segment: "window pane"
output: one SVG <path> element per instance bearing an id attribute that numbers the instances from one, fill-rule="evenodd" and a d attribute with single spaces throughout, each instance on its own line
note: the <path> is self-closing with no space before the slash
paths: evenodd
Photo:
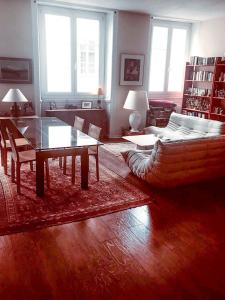
<path id="1" fill-rule="evenodd" d="M 99 61 L 100 25 L 98 20 L 94 20 L 82 18 L 78 18 L 77 21 L 77 91 L 79 92 L 92 93 L 96 94 L 98 89 L 99 83 Z"/>
<path id="2" fill-rule="evenodd" d="M 169 75 L 168 87 L 168 91 L 176 91 L 178 92 L 182 90 L 183 84 L 183 75 L 185 64 L 185 59 L 186 37 L 187 33 L 186 29 L 173 29 L 172 35 L 171 54 L 170 60 Z"/>
<path id="3" fill-rule="evenodd" d="M 71 92 L 71 45 L 70 18 L 65 16 L 61 16 L 46 14 L 45 17 L 46 44 L 47 68 L 47 92 Z"/>
<path id="4" fill-rule="evenodd" d="M 159 92 L 164 90 L 166 60 L 167 50 L 168 28 L 156 26 L 154 26 L 153 29 L 152 47 L 151 52 L 150 73 L 150 80 L 149 84 L 150 88 L 150 91 L 159 91 Z"/>

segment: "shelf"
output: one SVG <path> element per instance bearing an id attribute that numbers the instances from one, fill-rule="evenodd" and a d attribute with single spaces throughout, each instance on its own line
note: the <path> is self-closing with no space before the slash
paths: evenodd
<path id="1" fill-rule="evenodd" d="M 218 64 L 215 65 L 218 66 L 225 66 L 225 63 L 221 64 L 222 63 L 218 63 Z"/>
<path id="2" fill-rule="evenodd" d="M 225 83 L 225 81 L 213 81 L 216 83 Z"/>
<path id="3" fill-rule="evenodd" d="M 184 110 L 194 112 L 200 113 L 209 114 L 209 111 L 203 111 L 189 108 L 182 108 L 182 110 Z"/>
<path id="4" fill-rule="evenodd" d="M 194 95 L 184 94 L 184 96 L 192 97 L 197 98 L 208 98 L 208 99 L 212 96 L 202 96 Z"/>
<path id="5" fill-rule="evenodd" d="M 210 115 L 218 116 L 223 117 L 225 117 L 225 114 L 220 114 L 214 113 L 210 113 Z"/>
<path id="6" fill-rule="evenodd" d="M 189 82 L 202 82 L 207 83 L 211 83 L 214 81 L 204 80 L 188 80 L 190 79 L 184 81 Z"/>
<path id="7" fill-rule="evenodd" d="M 225 100 L 225 98 L 221 97 L 213 97 L 213 99 L 224 100 Z"/>
<path id="8" fill-rule="evenodd" d="M 216 64 L 210 65 L 202 65 L 204 64 L 193 65 L 189 64 L 189 66 L 187 63 L 186 67 L 214 67 L 215 65 Z M 218 64 L 217 63 L 217 65 L 218 65 Z M 224 65 L 224 64 L 223 63 L 223 65 Z"/>

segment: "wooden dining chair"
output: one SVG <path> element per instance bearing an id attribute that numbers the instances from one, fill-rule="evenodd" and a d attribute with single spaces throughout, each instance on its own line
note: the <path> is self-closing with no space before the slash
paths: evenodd
<path id="1" fill-rule="evenodd" d="M 99 146 L 97 145 L 95 146 L 90 146 L 88 149 L 88 153 L 89 157 L 92 156 L 95 158 L 96 164 L 96 177 L 98 182 L 99 180 Z M 89 126 L 88 135 L 92 137 L 97 140 L 99 140 L 101 134 L 102 128 L 90 123 Z M 74 155 L 76 156 L 72 156 L 72 182 L 74 185 L 75 181 L 75 163 L 76 157 L 79 155 Z"/>
<path id="2" fill-rule="evenodd" d="M 1 159 L 1 165 L 3 166 L 5 175 L 7 175 L 8 163 L 7 164 L 8 152 L 10 152 L 12 150 L 8 135 L 7 136 L 6 126 L 0 120 L 0 141 Z M 26 147 L 30 145 L 29 144 L 28 141 L 24 138 L 15 138 L 15 141 L 16 147 L 21 149 Z"/>
<path id="3" fill-rule="evenodd" d="M 80 116 L 75 116 L 74 123 L 74 128 L 78 130 L 83 131 L 85 120 L 85 119 L 78 117 Z"/>
<path id="4" fill-rule="evenodd" d="M 15 182 L 15 172 L 16 174 L 17 193 L 20 194 L 21 192 L 21 183 L 20 185 L 21 179 L 20 172 L 22 164 L 30 162 L 31 163 L 35 161 L 36 159 L 36 154 L 35 150 L 32 149 L 20 151 L 19 150 L 16 144 L 16 140 L 15 140 L 13 135 L 6 127 L 6 131 L 8 135 L 12 151 L 11 154 L 11 170 L 12 182 Z M 46 158 L 45 162 L 46 172 L 46 176 L 47 186 L 49 189 L 50 184 L 49 183 L 49 170 L 48 161 Z"/>
<path id="5" fill-rule="evenodd" d="M 74 121 L 74 128 L 78 130 L 83 131 L 85 120 L 85 119 L 78 117 L 80 116 L 75 116 Z M 63 158 L 63 174 L 66 175 L 67 162 L 67 158 L 65 155 Z M 59 158 L 59 164 L 61 168 L 62 166 L 62 158 L 63 157 Z"/>

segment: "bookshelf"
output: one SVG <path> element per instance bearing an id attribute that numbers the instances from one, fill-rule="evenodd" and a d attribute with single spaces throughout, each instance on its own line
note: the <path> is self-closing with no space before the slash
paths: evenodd
<path id="1" fill-rule="evenodd" d="M 203 118 L 217 120 L 225 122 L 225 60 L 220 57 L 212 57 L 204 58 L 196 56 L 192 56 L 190 60 L 186 65 L 184 85 L 183 99 L 182 108 L 182 113 Z"/>

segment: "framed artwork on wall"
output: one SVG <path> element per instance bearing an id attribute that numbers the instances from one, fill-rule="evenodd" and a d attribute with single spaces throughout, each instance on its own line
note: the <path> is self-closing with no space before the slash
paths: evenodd
<path id="1" fill-rule="evenodd" d="M 143 85 L 143 81 L 144 63 L 144 55 L 123 54 L 122 54 L 121 55 L 121 60 L 120 79 L 120 85 Z"/>
<path id="2" fill-rule="evenodd" d="M 18 58 L 0 57 L 0 83 L 16 83 L 27 84 L 32 83 L 32 60 L 30 59 Z"/>

